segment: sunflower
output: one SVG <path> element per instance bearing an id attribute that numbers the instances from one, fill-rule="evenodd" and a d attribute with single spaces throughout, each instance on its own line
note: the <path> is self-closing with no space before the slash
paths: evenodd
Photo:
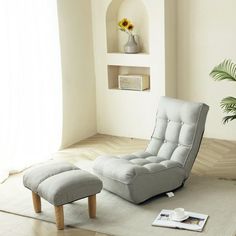
<path id="1" fill-rule="evenodd" d="M 129 24 L 129 22 L 127 18 L 122 19 L 119 23 L 119 26 L 122 28 L 127 28 L 127 27 Z"/>
<path id="2" fill-rule="evenodd" d="M 124 32 L 125 32 L 130 35 L 132 35 L 132 31 L 134 27 L 133 23 L 129 20 L 127 18 L 123 18 L 122 20 L 118 22 L 119 29 Z"/>
<path id="3" fill-rule="evenodd" d="M 133 30 L 134 26 L 134 25 L 130 23 L 127 27 L 128 30 L 131 31 Z"/>

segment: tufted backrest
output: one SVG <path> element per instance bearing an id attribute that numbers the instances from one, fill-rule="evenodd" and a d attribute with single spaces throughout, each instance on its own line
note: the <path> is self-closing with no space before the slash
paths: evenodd
<path id="1" fill-rule="evenodd" d="M 189 102 L 181 100 L 171 98 L 167 97 L 161 97 L 158 108 L 156 119 L 156 124 L 149 144 L 146 151 L 151 154 L 155 156 L 169 160 L 172 160 L 182 164 L 186 172 L 186 177 L 188 177 L 198 152 L 204 131 L 206 118 L 209 107 L 205 104 L 201 103 Z"/>

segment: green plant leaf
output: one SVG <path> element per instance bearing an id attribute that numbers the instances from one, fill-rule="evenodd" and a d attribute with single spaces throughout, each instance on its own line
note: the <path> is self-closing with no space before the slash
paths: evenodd
<path id="1" fill-rule="evenodd" d="M 210 75 L 214 80 L 218 81 L 227 80 L 232 81 L 236 81 L 236 64 L 235 64 L 229 59 L 225 59 L 223 62 L 218 65 L 211 71 Z"/>
<path id="2" fill-rule="evenodd" d="M 234 97 L 227 97 L 223 99 L 222 100 L 220 105 L 224 112 L 230 115 L 224 117 L 223 120 L 223 124 L 229 123 L 228 122 L 233 120 L 236 119 L 236 98 Z"/>
<path id="3" fill-rule="evenodd" d="M 221 107 L 224 111 L 224 112 L 229 113 L 231 112 L 232 113 L 236 114 L 236 98 L 234 97 L 227 97 L 223 99 L 222 100 L 220 105 Z"/>
<path id="4" fill-rule="evenodd" d="M 229 116 L 225 116 L 223 119 L 223 124 L 229 123 L 228 122 L 233 120 L 236 119 L 236 115 L 233 115 Z"/>

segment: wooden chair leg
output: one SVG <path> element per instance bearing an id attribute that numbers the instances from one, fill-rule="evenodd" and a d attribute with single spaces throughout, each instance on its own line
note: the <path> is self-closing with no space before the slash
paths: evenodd
<path id="1" fill-rule="evenodd" d="M 32 197 L 34 209 L 36 213 L 40 213 L 41 211 L 41 199 L 39 195 L 33 192 L 32 193 Z"/>
<path id="2" fill-rule="evenodd" d="M 96 195 L 91 195 L 93 196 L 89 196 L 88 199 L 89 213 L 89 217 L 91 218 L 95 218 L 96 216 Z"/>
<path id="3" fill-rule="evenodd" d="M 57 229 L 59 230 L 63 230 L 64 228 L 64 218 L 63 205 L 61 206 L 54 206 L 55 210 L 55 214 Z"/>

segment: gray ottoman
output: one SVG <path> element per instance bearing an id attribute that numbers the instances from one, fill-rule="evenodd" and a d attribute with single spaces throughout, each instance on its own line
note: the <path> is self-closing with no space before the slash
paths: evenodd
<path id="1" fill-rule="evenodd" d="M 58 229 L 64 229 L 64 222 L 63 205 L 64 205 L 83 198 L 88 197 L 89 213 L 90 218 L 96 218 L 96 194 L 100 192 L 102 188 L 102 181 L 95 176 L 70 164 L 62 162 L 54 162 L 45 165 L 41 165 L 28 171 L 24 176 L 23 179 L 24 186 L 32 191 L 32 195 L 34 208 L 36 213 L 41 212 L 41 203 L 40 196 L 52 204 L 55 208 L 56 223 Z"/>

